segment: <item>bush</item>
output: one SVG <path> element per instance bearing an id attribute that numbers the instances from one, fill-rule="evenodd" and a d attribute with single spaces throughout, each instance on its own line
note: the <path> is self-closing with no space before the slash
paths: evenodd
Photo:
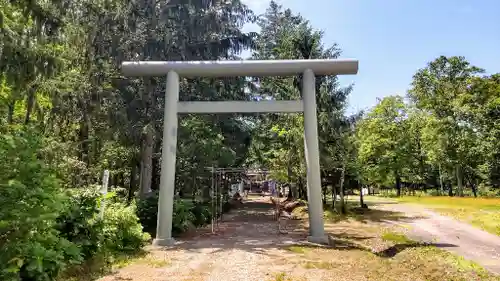
<path id="1" fill-rule="evenodd" d="M 112 203 L 106 205 L 103 224 L 104 226 L 103 231 L 105 242 L 105 250 L 114 253 L 131 253 L 136 252 L 142 248 L 150 239 L 150 235 L 143 232 L 143 228 L 139 221 L 139 219 L 136 214 L 136 209 L 135 205 L 127 206 L 122 203 Z"/>
<path id="2" fill-rule="evenodd" d="M 144 228 L 145 231 L 153 235 L 156 231 L 157 220 L 158 204 L 158 192 L 150 194 L 151 195 L 147 197 L 138 199 L 136 203 L 137 207 L 136 212 L 140 222 Z"/>
<path id="3" fill-rule="evenodd" d="M 0 247 L 2 251 L 0 258 L 0 280 L 13 281 L 46 281 L 55 280 L 64 271 L 90 260 L 100 260 L 104 262 L 99 265 L 104 266 L 115 256 L 140 250 L 150 237 L 144 233 L 136 215 L 134 206 L 128 207 L 121 203 L 113 203 L 111 199 L 103 220 L 99 218 L 99 203 L 101 199 L 95 188 L 64 192 L 54 171 L 43 161 L 42 139 L 36 135 L 29 132 L 18 131 L 13 133 L 0 135 L 0 188 L 2 192 L 0 199 Z"/>
<path id="4" fill-rule="evenodd" d="M 69 265 L 78 263 L 82 261 L 78 247 L 60 235 L 56 227 L 56 219 L 64 209 L 66 198 L 60 188 L 59 182 L 55 177 L 53 171 L 40 160 L 38 156 L 41 145 L 41 139 L 36 135 L 29 132 L 15 132 L 13 133 L 0 135 L 0 188 L 2 192 L 0 199 L 0 247 L 2 251 L 0 258 L 0 280 L 52 280 Z"/>
<path id="5" fill-rule="evenodd" d="M 194 204 L 189 201 L 179 200 L 175 200 L 173 208 L 173 216 L 172 231 L 174 234 L 178 234 L 182 233 L 186 231 L 192 227 L 195 226 L 193 222 L 196 220 L 196 216 L 193 214 L 192 209 L 194 208 Z"/>
<path id="6" fill-rule="evenodd" d="M 103 219 L 100 218 L 100 204 L 102 197 L 97 190 L 97 186 L 90 186 L 92 187 L 80 190 L 72 190 L 68 202 L 67 212 L 58 218 L 59 223 L 58 228 L 62 236 L 69 240 L 78 246 L 81 250 L 84 261 L 83 264 L 71 268 L 64 274 L 63 278 L 74 276 L 88 275 L 92 276 L 106 272 L 112 263 L 118 258 L 132 254 L 140 253 L 141 249 L 147 242 L 150 238 L 148 234 L 142 231 L 142 227 L 135 213 L 135 206 L 128 206 L 115 200 L 115 193 L 109 193 L 106 197 L 106 206 Z"/>
<path id="7" fill-rule="evenodd" d="M 57 228 L 64 238 L 74 243 L 81 249 L 83 257 L 86 260 L 98 254 L 102 249 L 104 241 L 104 236 L 103 232 L 104 224 L 102 220 L 96 219 L 99 213 L 98 203 L 100 199 L 100 195 L 96 189 L 90 189 L 79 189 L 71 190 L 69 194 L 69 199 L 66 203 L 66 211 L 57 218 Z"/>
<path id="8" fill-rule="evenodd" d="M 206 203 L 204 204 L 200 202 L 201 203 L 195 203 L 191 211 L 192 211 L 193 214 L 195 219 L 194 218 L 193 224 L 196 226 L 203 226 L 211 222 L 212 216 L 212 214 L 210 210 L 210 203 Z"/>
<path id="9" fill-rule="evenodd" d="M 103 219 L 99 218 L 100 210 L 100 203 L 102 198 L 96 187 L 80 190 L 74 190 L 71 194 L 66 214 L 58 218 L 58 229 L 65 238 L 78 245 L 82 252 L 85 259 L 89 259 L 97 255 L 106 255 L 111 256 L 115 254 L 128 253 L 140 250 L 149 239 L 149 235 L 143 233 L 141 225 L 135 211 L 135 206 L 126 206 L 124 203 L 113 201 L 114 193 L 109 193 L 106 197 L 106 205 Z"/>
<path id="10" fill-rule="evenodd" d="M 500 191 L 497 189 L 492 188 L 484 185 L 480 185 L 478 189 L 478 196 L 482 197 L 495 198 L 499 196 L 500 195 Z"/>
<path id="11" fill-rule="evenodd" d="M 193 226 L 203 226 L 211 221 L 210 203 L 206 204 L 187 200 L 178 199 L 174 201 L 173 222 L 172 232 L 176 235 L 186 231 Z M 137 203 L 137 214 L 141 223 L 149 233 L 154 234 L 156 230 L 158 206 L 158 191 L 149 196 L 138 200 Z"/>

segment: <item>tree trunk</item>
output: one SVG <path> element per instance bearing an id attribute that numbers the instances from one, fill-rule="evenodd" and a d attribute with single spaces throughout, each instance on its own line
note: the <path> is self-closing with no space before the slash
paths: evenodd
<path id="1" fill-rule="evenodd" d="M 361 208 L 365 208 L 367 207 L 364 203 L 363 187 L 364 186 L 360 184 L 359 186 L 360 188 L 360 204 Z"/>
<path id="2" fill-rule="evenodd" d="M 119 187 L 119 175 L 118 173 L 114 173 L 112 177 L 113 184 L 110 186 L 112 186 L 116 187 L 114 188 Z"/>
<path id="3" fill-rule="evenodd" d="M 289 181 L 288 186 L 288 191 L 287 200 L 292 200 L 294 197 L 293 196 L 291 184 Z"/>
<path id="4" fill-rule="evenodd" d="M 400 197 L 401 195 L 401 178 L 398 171 L 396 171 L 395 174 L 396 188 L 397 192 L 397 196 Z"/>
<path id="5" fill-rule="evenodd" d="M 25 119 L 24 124 L 27 125 L 29 124 L 31 118 L 31 114 L 33 110 L 35 102 L 35 90 L 33 86 L 28 92 L 28 96 L 26 102 L 27 102 L 26 107 Z"/>
<path id="6" fill-rule="evenodd" d="M 90 126 L 91 126 L 90 121 L 90 117 L 87 113 L 85 108 L 83 108 L 83 117 L 80 123 L 79 135 L 80 149 L 81 147 L 80 154 L 80 160 L 88 165 L 90 165 L 89 144 Z"/>
<path id="7" fill-rule="evenodd" d="M 289 160 L 287 164 L 287 178 L 289 186 L 289 189 L 288 198 L 294 198 L 294 196 L 297 196 L 297 189 L 295 183 L 292 187 L 292 176 L 293 174 L 291 162 L 291 156 L 290 158 L 291 152 L 289 152 Z"/>
<path id="8" fill-rule="evenodd" d="M 331 190 L 332 188 L 332 208 L 335 208 L 335 206 L 337 195 L 337 189 L 335 185 L 332 185 Z"/>
<path id="9" fill-rule="evenodd" d="M 456 167 L 456 171 L 457 187 L 457 192 L 460 197 L 462 197 L 464 196 L 463 185 L 463 175 L 461 167 L 457 163 Z"/>
<path id="10" fill-rule="evenodd" d="M 346 210 L 344 198 L 345 194 L 344 189 L 345 168 L 345 163 L 343 163 L 342 170 L 341 169 L 340 187 L 340 210 L 341 214 L 346 214 Z"/>
<path id="11" fill-rule="evenodd" d="M 475 184 L 471 183 L 471 186 L 473 194 L 474 197 L 477 198 L 477 188 Z"/>
<path id="12" fill-rule="evenodd" d="M 324 206 L 326 204 L 326 200 L 327 186 L 328 185 L 324 184 L 322 186 L 322 202 Z"/>
<path id="13" fill-rule="evenodd" d="M 13 99 L 10 103 L 9 101 L 8 108 L 7 123 L 9 124 L 13 124 L 13 118 L 14 114 L 15 106 L 16 101 L 14 100 Z"/>
<path id="14" fill-rule="evenodd" d="M 151 192 L 153 169 L 154 137 L 154 119 L 151 115 L 151 111 L 156 107 L 156 99 L 154 96 L 155 85 L 153 85 L 153 79 L 147 76 L 144 80 L 144 95 L 146 102 L 145 106 L 146 112 L 146 119 L 148 123 L 144 128 L 141 161 L 141 179 L 139 196 L 145 196 Z M 144 8 L 145 15 L 149 20 L 147 25 L 148 31 L 146 41 L 151 42 L 156 36 L 155 32 L 156 30 L 157 24 L 156 1 L 148 1 L 145 10 Z M 143 54 L 143 59 L 152 60 L 158 59 L 160 54 L 156 50 L 156 46 L 153 44 L 147 44 Z"/>
<path id="15" fill-rule="evenodd" d="M 128 193 L 127 198 L 127 202 L 129 203 L 131 202 L 134 195 L 135 189 L 136 191 L 136 181 L 137 167 L 137 163 L 134 161 L 132 161 L 130 176 Z"/>
<path id="16" fill-rule="evenodd" d="M 298 181 L 298 188 L 299 198 L 302 199 L 307 200 L 307 196 L 304 192 L 304 185 L 302 177 L 299 176 Z"/>
<path id="17" fill-rule="evenodd" d="M 290 183 L 290 187 L 292 192 L 292 197 L 294 198 L 301 197 L 299 196 L 298 185 L 296 183 Z"/>
<path id="18" fill-rule="evenodd" d="M 159 167 L 160 163 L 160 159 L 157 157 L 153 157 L 152 162 L 151 182 L 151 189 L 152 191 L 157 190 L 159 190 L 160 180 L 160 173 L 159 175 L 160 170 Z"/>
<path id="19" fill-rule="evenodd" d="M 442 177 L 441 169 L 441 165 L 440 163 L 438 167 L 439 171 L 439 175 L 440 189 L 440 195 L 444 194 L 444 190 L 443 186 Z"/>
<path id="20" fill-rule="evenodd" d="M 125 179 L 124 174 L 122 171 L 119 175 L 119 186 L 121 187 L 125 187 Z"/>
<path id="21" fill-rule="evenodd" d="M 466 178 L 471 186 L 471 187 L 473 194 L 474 197 L 477 198 L 477 187 L 473 182 L 473 181 L 471 177 L 466 177 Z"/>
<path id="22" fill-rule="evenodd" d="M 152 174 L 153 147 L 154 145 L 153 134 L 153 130 L 150 125 L 146 125 L 143 137 L 143 145 L 141 159 L 141 179 L 139 196 L 144 197 L 151 192 Z"/>
<path id="23" fill-rule="evenodd" d="M 453 187 L 452 183 L 449 183 L 448 194 L 450 197 L 453 197 L 454 193 L 453 195 Z"/>

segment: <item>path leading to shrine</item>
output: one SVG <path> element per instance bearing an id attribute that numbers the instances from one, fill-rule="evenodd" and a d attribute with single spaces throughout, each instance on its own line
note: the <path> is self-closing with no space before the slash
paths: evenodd
<path id="1" fill-rule="evenodd" d="M 405 231 L 398 225 L 413 219 L 400 212 L 372 208 L 364 214 L 344 217 L 331 212 L 326 212 L 325 230 L 330 234 L 330 246 L 311 245 L 305 242 L 307 235 L 307 219 L 288 221 L 287 234 L 279 234 L 276 221 L 274 221 L 269 197 L 251 196 L 242 206 L 225 215 L 215 234 L 211 234 L 210 227 L 200 229 L 189 235 L 178 239 L 178 243 L 175 247 L 160 249 L 151 249 L 148 256 L 110 274 L 99 281 L 116 281 L 120 280 L 143 281 L 192 280 L 239 281 L 368 280 L 396 280 L 400 281 L 433 280 L 500 280 L 473 264 L 437 248 L 453 246 L 444 244 L 424 245 L 410 240 L 400 233 Z M 305 216 L 304 212 L 297 212 Z"/>

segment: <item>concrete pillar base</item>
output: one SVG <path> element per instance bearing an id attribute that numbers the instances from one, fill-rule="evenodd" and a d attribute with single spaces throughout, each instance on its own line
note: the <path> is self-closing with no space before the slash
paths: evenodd
<path id="1" fill-rule="evenodd" d="M 326 235 L 322 236 L 308 236 L 307 239 L 308 242 L 316 244 L 327 245 L 329 244 L 328 236 Z"/>
<path id="2" fill-rule="evenodd" d="M 171 246 L 175 245 L 175 240 L 172 238 L 169 238 L 165 239 L 154 239 L 153 242 L 153 246 L 158 246 L 162 247 Z"/>

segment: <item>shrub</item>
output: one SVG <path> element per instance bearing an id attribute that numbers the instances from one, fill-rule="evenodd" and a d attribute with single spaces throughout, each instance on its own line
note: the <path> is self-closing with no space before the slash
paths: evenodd
<path id="1" fill-rule="evenodd" d="M 210 208 L 210 203 L 206 203 L 196 202 L 191 210 L 193 214 L 195 219 L 194 218 L 193 224 L 196 226 L 203 226 L 210 222 L 212 218 L 212 214 Z"/>
<path id="2" fill-rule="evenodd" d="M 66 198 L 61 191 L 58 181 L 55 177 L 53 171 L 39 159 L 38 155 L 41 145 L 41 139 L 36 135 L 29 132 L 16 132 L 0 135 L 0 188 L 2 192 L 0 199 L 0 247 L 2 251 L 0 258 L 0 280 L 53 280 L 65 267 L 82 261 L 78 247 L 60 235 L 55 227 L 56 219 L 64 209 Z"/>
<path id="3" fill-rule="evenodd" d="M 142 248 L 151 238 L 148 234 L 143 232 L 143 228 L 139 221 L 139 219 L 136 214 L 136 209 L 135 205 L 126 206 L 125 204 L 116 202 L 115 203 L 107 204 L 104 215 L 103 230 L 104 238 L 106 243 L 105 246 L 106 251 L 109 251 L 113 253 L 127 253 L 136 252 Z"/>
<path id="4" fill-rule="evenodd" d="M 77 189 L 69 191 L 69 199 L 66 203 L 66 211 L 57 218 L 57 228 L 64 238 L 74 243 L 81 249 L 83 257 L 86 260 L 96 255 L 102 250 L 104 239 L 103 229 L 104 225 L 102 220 L 96 219 L 98 215 L 99 211 L 98 203 L 100 199 L 100 195 L 95 188 L 88 188 L 84 189 Z"/>
<path id="5" fill-rule="evenodd" d="M 79 190 L 73 190 L 70 197 L 68 211 L 58 218 L 58 229 L 65 238 L 76 244 L 81 248 L 85 259 L 89 259 L 97 255 L 105 254 L 109 256 L 126 252 L 128 253 L 140 250 L 145 244 L 149 240 L 149 236 L 142 231 L 142 227 L 136 214 L 134 205 L 128 207 L 123 203 L 114 201 L 114 193 L 109 193 L 106 197 L 107 202 L 103 219 L 99 218 L 100 208 L 100 203 L 102 198 L 95 185 L 90 188 Z"/>
<path id="6" fill-rule="evenodd" d="M 186 231 L 190 228 L 194 226 L 194 221 L 196 220 L 196 216 L 193 214 L 192 210 L 194 206 L 192 202 L 180 200 L 175 200 L 173 208 L 173 216 L 172 231 L 174 234 L 178 234 L 182 233 Z"/>
<path id="7" fill-rule="evenodd" d="M 140 222 L 144 228 L 145 231 L 151 234 L 155 234 L 157 222 L 158 202 L 158 193 L 156 192 L 151 194 L 149 196 L 144 198 L 138 199 L 136 203 L 137 207 L 136 212 Z"/>
<path id="8" fill-rule="evenodd" d="M 0 280 L 13 281 L 44 281 L 55 280 L 62 272 L 88 261 L 101 261 L 100 266 L 106 266 L 113 257 L 139 251 L 150 238 L 142 232 L 142 227 L 135 213 L 135 206 L 128 206 L 110 199 L 103 220 L 98 217 L 101 197 L 95 187 L 64 192 L 55 172 L 43 161 L 43 149 L 42 138 L 30 132 L 17 131 L 0 135 L 0 189 L 2 193 L 0 197 L 0 263 Z"/>
<path id="9" fill-rule="evenodd" d="M 211 221 L 211 213 L 209 207 L 210 203 L 206 204 L 194 202 L 187 200 L 178 199 L 174 201 L 173 214 L 173 223 L 172 232 L 176 235 L 186 231 L 191 227 L 196 226 L 202 226 Z M 158 191 L 149 196 L 138 200 L 137 203 L 137 214 L 142 225 L 144 226 L 145 230 L 152 234 L 156 232 L 158 205 Z"/>

